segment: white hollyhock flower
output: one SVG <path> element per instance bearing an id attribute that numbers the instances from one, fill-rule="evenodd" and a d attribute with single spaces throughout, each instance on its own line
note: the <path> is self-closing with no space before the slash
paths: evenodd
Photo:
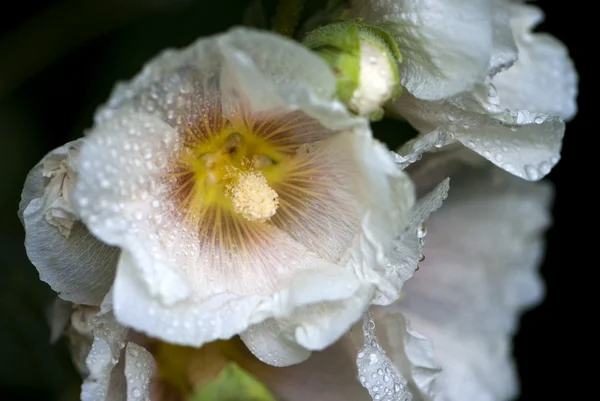
<path id="1" fill-rule="evenodd" d="M 422 134 L 399 150 L 399 164 L 405 166 L 417 160 L 422 153 L 457 143 L 464 145 L 503 169 L 527 180 L 539 180 L 559 161 L 565 119 L 574 116 L 577 76 L 563 44 L 545 34 L 534 34 L 530 32 L 541 19 L 541 13 L 536 8 L 506 1 L 440 1 L 375 0 L 353 2 L 353 13 L 370 23 L 385 28 L 393 34 L 404 57 L 400 72 L 401 81 L 408 91 L 386 109 L 392 114 L 407 120 Z"/>
<path id="2" fill-rule="evenodd" d="M 340 102 L 333 100 L 337 81 L 323 60 L 296 43 L 266 33 L 240 29 L 199 41 L 183 51 L 167 51 L 146 65 L 142 73 L 128 83 L 120 85 L 96 117 L 96 124 L 81 141 L 51 153 L 48 158 L 61 157 L 63 180 L 39 182 L 40 171 L 33 170 L 24 190 L 23 215 L 28 237 L 28 251 L 42 275 L 68 301 L 98 305 L 113 278 L 114 258 L 120 248 L 112 296 L 115 317 L 121 324 L 173 343 L 196 346 L 238 334 L 261 360 L 274 365 L 295 364 L 338 339 L 361 316 L 371 302 L 383 304 L 395 301 L 403 282 L 415 269 L 414 261 L 390 259 L 398 237 L 416 237 L 416 229 L 409 220 L 414 201 L 413 183 L 397 167 L 389 151 L 372 139 L 367 120 L 349 114 Z M 53 214 L 58 182 L 70 214 Z M 70 237 L 56 229 L 57 221 L 47 219 L 49 214 L 72 222 Z M 76 227 L 89 230 L 101 243 L 85 232 L 87 241 L 72 241 Z M 93 299 L 85 299 L 88 287 L 93 287 Z M 394 262 L 393 275 L 387 267 Z"/>
<path id="3" fill-rule="evenodd" d="M 436 358 L 442 368 L 430 399 L 499 401 L 514 398 L 518 390 L 515 368 L 512 361 L 511 337 L 516 330 L 520 311 L 538 302 L 544 293 L 537 270 L 544 252 L 544 231 L 549 225 L 549 206 L 552 196 L 551 187 L 545 183 L 530 183 L 511 176 L 498 169 L 463 169 L 452 176 L 452 189 L 444 206 L 429 219 L 425 249 L 426 259 L 420 263 L 420 268 L 404 287 L 401 301 L 385 309 L 385 314 L 403 314 L 412 324 L 412 328 L 432 340 Z"/>

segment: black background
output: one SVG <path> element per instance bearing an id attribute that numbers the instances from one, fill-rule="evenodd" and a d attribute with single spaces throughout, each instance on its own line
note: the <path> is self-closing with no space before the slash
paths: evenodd
<path id="1" fill-rule="evenodd" d="M 25 258 L 23 244 L 24 232 L 15 214 L 26 172 L 48 151 L 81 135 L 91 124 L 92 114 L 97 105 L 105 101 L 115 81 L 133 76 L 142 64 L 163 48 L 185 46 L 197 37 L 221 31 L 240 23 L 244 0 L 195 1 L 140 0 L 65 0 L 34 3 L 21 1 L 3 5 L 0 11 L 0 377 L 0 400 L 65 400 L 79 392 L 64 344 L 48 345 L 48 330 L 45 323 L 46 306 L 51 296 L 49 289 L 37 279 L 37 273 Z M 597 27 L 587 1 L 536 1 L 546 14 L 546 20 L 537 30 L 551 32 L 566 44 L 580 74 L 579 114 L 568 124 L 561 161 L 548 177 L 558 190 L 553 212 L 555 222 L 548 234 L 548 253 L 542 269 L 548 293 L 543 304 L 524 315 L 515 343 L 515 353 L 522 384 L 521 401 L 542 399 L 549 396 L 570 400 L 590 396 L 594 385 L 584 372 L 592 372 L 594 363 L 596 332 L 590 329 L 597 315 L 592 306 L 594 293 L 588 289 L 595 279 L 596 264 L 589 260 L 594 252 L 594 226 L 598 197 L 595 193 L 597 170 L 592 152 L 599 142 L 591 108 L 596 106 L 595 82 L 597 43 Z"/>

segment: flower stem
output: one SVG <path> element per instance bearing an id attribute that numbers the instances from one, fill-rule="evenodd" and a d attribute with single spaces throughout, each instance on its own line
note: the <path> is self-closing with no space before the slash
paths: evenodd
<path id="1" fill-rule="evenodd" d="M 273 29 L 274 31 L 283 35 L 291 37 L 293 34 L 298 23 L 304 6 L 305 0 L 279 0 L 273 23 Z"/>

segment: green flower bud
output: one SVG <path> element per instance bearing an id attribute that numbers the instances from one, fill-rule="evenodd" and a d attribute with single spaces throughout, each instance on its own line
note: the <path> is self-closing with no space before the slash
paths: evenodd
<path id="1" fill-rule="evenodd" d="M 343 21 L 329 24 L 318 28 L 308 33 L 304 39 L 303 44 L 321 56 L 331 67 L 337 79 L 337 97 L 345 103 L 350 110 L 359 115 L 368 116 L 372 119 L 379 119 L 383 114 L 382 106 L 389 100 L 398 96 L 401 90 L 399 83 L 398 63 L 402 60 L 401 55 L 393 38 L 383 29 L 354 21 Z"/>

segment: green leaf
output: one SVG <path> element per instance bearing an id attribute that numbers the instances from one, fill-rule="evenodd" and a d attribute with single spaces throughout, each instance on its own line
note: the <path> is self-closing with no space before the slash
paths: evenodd
<path id="1" fill-rule="evenodd" d="M 231 363 L 224 368 L 216 379 L 198 388 L 195 393 L 188 401 L 276 401 L 274 397 L 264 385 L 254 377 L 234 363 Z"/>

